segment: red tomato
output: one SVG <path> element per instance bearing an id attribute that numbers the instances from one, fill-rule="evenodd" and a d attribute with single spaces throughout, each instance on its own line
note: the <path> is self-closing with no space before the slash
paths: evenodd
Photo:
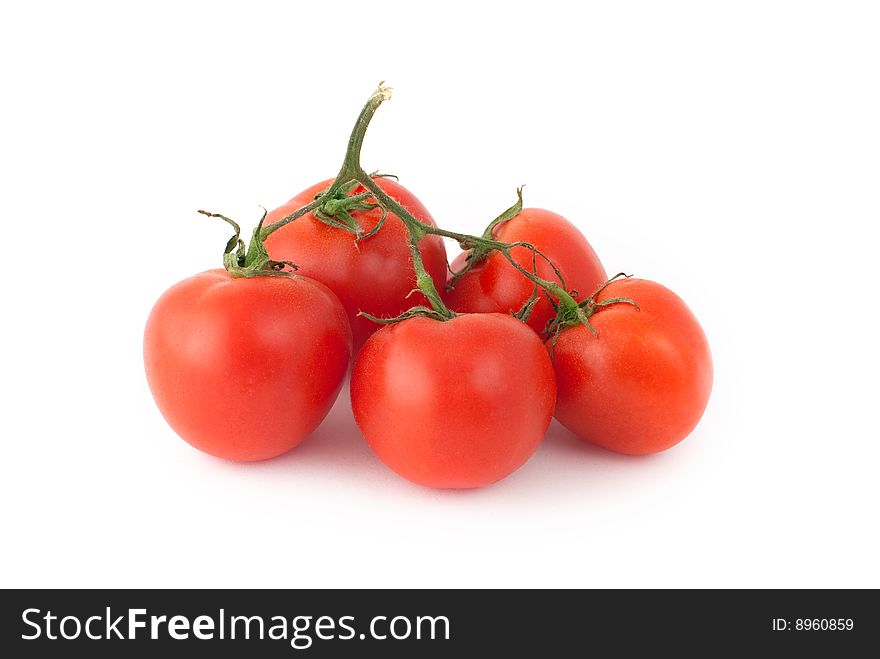
<path id="1" fill-rule="evenodd" d="M 299 266 L 298 273 L 324 283 L 338 296 L 349 316 L 357 349 L 380 325 L 357 315 L 360 310 L 381 317 L 394 317 L 413 306 L 427 302 L 418 292 L 407 298 L 416 286 L 407 230 L 402 222 L 390 213 L 380 232 L 356 244 L 352 233 L 323 223 L 310 213 L 272 233 L 264 243 L 272 259 L 293 261 Z M 445 246 L 441 237 L 428 235 L 420 243 L 424 264 L 439 291 L 443 290 L 447 269 Z M 376 182 L 387 194 L 395 199 L 417 219 L 433 226 L 434 222 L 429 213 L 414 195 L 395 181 L 385 178 L 375 178 Z M 281 207 L 271 212 L 263 225 L 267 226 L 313 201 L 317 194 L 326 190 L 331 181 L 324 181 L 302 192 Z M 381 216 L 379 208 L 369 211 L 353 211 L 352 215 L 366 232 L 375 227 Z M 359 186 L 351 194 L 363 193 L 365 188 Z"/>
<path id="2" fill-rule="evenodd" d="M 539 249 L 555 264 L 562 274 L 568 290 L 576 290 L 582 298 L 589 296 L 608 279 L 598 256 L 580 231 L 563 217 L 547 210 L 527 208 L 510 220 L 499 225 L 494 232 L 494 238 L 505 243 L 527 242 Z M 519 272 L 499 253 L 493 252 L 459 279 L 443 298 L 454 312 L 495 312 L 506 313 L 519 310 L 533 292 L 535 286 Z M 544 292 L 539 290 L 539 299 L 532 311 L 528 324 L 540 334 L 547 322 L 556 315 Z M 532 251 L 519 246 L 511 252 L 517 262 L 530 272 L 533 268 Z M 538 273 L 544 279 L 559 281 L 551 266 L 540 256 L 537 261 Z M 455 259 L 450 269 L 454 272 L 461 270 L 465 263 L 466 251 Z"/>
<path id="3" fill-rule="evenodd" d="M 368 339 L 354 364 L 351 382 L 351 397 L 355 419 L 371 448 L 386 465 L 414 483 L 434 488 L 470 488 L 488 485 L 505 477 L 521 466 L 538 447 L 551 420 L 555 397 L 555 384 L 552 364 L 540 340 L 526 325 L 505 314 L 473 314 L 440 321 L 418 316 L 384 328 Z"/>
<path id="4" fill-rule="evenodd" d="M 297 445 L 318 426 L 335 401 L 350 362 L 352 338 L 345 312 L 336 297 L 322 284 L 305 278 L 281 276 L 231 278 L 225 270 L 210 270 L 180 282 L 161 295 L 148 318 L 144 340 L 144 356 L 147 379 L 159 409 L 173 429 L 191 445 L 214 456 L 237 461 L 255 461 L 277 456 Z"/>
<path id="5" fill-rule="evenodd" d="M 558 395 L 555 416 L 566 427 L 584 439 L 614 451 L 635 455 L 655 453 L 669 448 L 684 439 L 694 428 L 705 410 L 712 386 L 713 370 L 709 346 L 699 323 L 684 302 L 670 290 L 654 282 L 638 279 L 626 279 L 613 282 L 597 296 L 596 302 L 619 297 L 630 298 L 639 305 L 640 310 L 627 303 L 618 303 L 598 308 L 590 320 L 598 336 L 583 325 L 562 329 L 553 351 L 553 361 L 557 379 Z"/>

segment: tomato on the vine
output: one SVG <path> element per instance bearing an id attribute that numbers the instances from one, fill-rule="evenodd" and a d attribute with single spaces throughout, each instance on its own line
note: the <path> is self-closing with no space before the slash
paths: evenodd
<path id="1" fill-rule="evenodd" d="M 424 297 L 417 291 L 411 295 L 416 286 L 407 228 L 397 217 L 390 213 L 377 233 L 356 243 L 354 234 L 346 230 L 323 222 L 313 213 L 309 213 L 270 234 L 264 243 L 272 259 L 294 261 L 299 267 L 298 273 L 324 283 L 339 297 L 350 319 L 356 350 L 379 325 L 357 314 L 362 311 L 378 317 L 395 317 L 413 305 L 424 303 Z M 446 252 L 442 237 L 428 234 L 419 243 L 425 268 L 441 291 L 447 272 Z M 415 196 L 399 183 L 384 177 L 375 177 L 375 181 L 383 191 L 396 200 L 419 221 L 434 226 L 434 222 L 427 210 Z M 268 215 L 266 226 L 270 225 L 311 202 L 331 184 L 329 180 L 308 188 Z M 366 235 L 375 228 L 383 214 L 379 208 L 365 210 L 353 210 L 350 214 Z M 348 192 L 349 196 L 366 192 L 361 185 Z"/>
<path id="2" fill-rule="evenodd" d="M 550 339 L 558 391 L 555 415 L 563 425 L 587 441 L 621 453 L 639 455 L 662 451 L 678 443 L 693 430 L 705 410 L 712 389 L 713 371 L 711 355 L 704 332 L 691 311 L 675 293 L 657 283 L 641 279 L 614 280 L 595 297 L 595 311 L 588 319 L 597 334 L 582 324 L 562 329 L 553 345 Z M 628 302 L 608 302 L 620 298 L 632 301 L 637 307 Z"/>
<path id="3" fill-rule="evenodd" d="M 172 428 L 187 442 L 210 455 L 237 461 L 257 461 L 277 456 L 296 446 L 319 425 L 335 401 L 350 363 L 352 338 L 345 312 L 335 295 L 323 285 L 307 278 L 291 276 L 232 277 L 226 270 L 218 269 L 199 274 L 177 283 L 160 297 L 148 318 L 144 339 L 144 357 L 147 379 L 158 407 Z"/>
<path id="4" fill-rule="evenodd" d="M 493 234 L 495 240 L 506 243 L 526 242 L 540 250 L 548 259 L 538 256 L 533 263 L 533 252 L 525 247 L 513 247 L 510 253 L 521 267 L 531 272 L 537 264 L 537 274 L 544 279 L 559 282 L 559 277 L 547 260 L 552 261 L 563 277 L 566 290 L 575 290 L 582 296 L 592 294 L 608 277 L 596 253 L 581 232 L 562 216 L 544 209 L 525 208 L 512 218 L 495 227 Z M 507 313 L 519 310 L 534 292 L 534 284 L 527 279 L 496 250 L 476 263 L 453 284 L 454 273 L 464 269 L 469 252 L 460 253 L 452 264 L 448 283 L 454 287 L 446 292 L 444 299 L 452 310 L 462 312 L 492 312 Z M 544 290 L 538 290 L 538 299 L 527 322 L 536 331 L 540 333 L 556 314 Z"/>
<path id="5" fill-rule="evenodd" d="M 383 328 L 366 342 L 354 364 L 351 381 L 351 400 L 356 421 L 369 445 L 381 460 L 400 475 L 417 484 L 437 488 L 473 488 L 496 482 L 519 468 L 537 449 L 551 420 L 556 390 L 552 365 L 540 338 L 522 322 L 503 314 L 467 314 L 445 321 L 418 316 Z"/>

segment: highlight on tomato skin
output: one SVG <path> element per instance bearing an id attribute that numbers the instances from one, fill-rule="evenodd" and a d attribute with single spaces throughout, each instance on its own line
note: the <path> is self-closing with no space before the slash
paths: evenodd
<path id="1" fill-rule="evenodd" d="M 559 278 L 547 258 L 562 274 L 567 291 L 575 290 L 583 297 L 591 293 L 607 280 L 607 274 L 597 254 L 581 231 L 564 217 L 548 210 L 537 208 L 524 208 L 517 215 L 495 227 L 493 235 L 496 240 L 506 243 L 524 242 L 533 245 L 548 258 L 538 257 L 534 262 L 532 252 L 524 247 L 515 247 L 510 252 L 520 265 L 531 272 L 536 265 L 538 275 L 545 279 L 558 282 Z M 506 313 L 520 309 L 533 293 L 535 286 L 519 272 L 498 252 L 493 252 L 474 266 L 454 283 L 454 287 L 444 293 L 444 299 L 452 310 L 459 312 Z M 531 311 L 527 324 L 540 334 L 556 313 L 544 292 L 539 290 L 537 302 Z M 463 269 L 469 252 L 463 252 L 456 257 L 451 265 L 447 281 L 450 286 L 455 274 Z"/>
<path id="2" fill-rule="evenodd" d="M 552 418 L 556 388 L 551 361 L 539 337 L 523 323 L 505 314 L 466 314 L 444 322 L 420 316 L 385 327 L 370 337 L 355 360 L 351 380 L 351 400 L 354 417 L 368 444 L 386 465 L 411 482 L 431 488 L 475 488 L 495 483 L 514 472 L 527 461 L 540 444 Z"/>
<path id="3" fill-rule="evenodd" d="M 362 311 L 378 317 L 394 317 L 413 306 L 426 303 L 419 291 L 413 293 L 415 277 L 406 226 L 390 212 L 378 233 L 356 243 L 352 233 L 321 221 L 311 212 L 268 236 L 264 244 L 272 259 L 293 261 L 298 267 L 297 273 L 324 283 L 337 295 L 346 311 L 353 331 L 355 351 L 381 326 L 357 314 Z M 428 234 L 419 243 L 425 268 L 439 290 L 443 288 L 447 273 L 446 250 L 442 237 Z M 375 177 L 375 181 L 383 191 L 395 199 L 418 220 L 431 226 L 437 225 L 420 200 L 402 185 L 389 178 Z M 311 202 L 331 184 L 328 179 L 304 190 L 282 206 L 270 212 L 265 222 L 266 227 Z M 381 209 L 357 210 L 350 213 L 366 233 L 375 228 L 382 215 Z M 350 195 L 365 192 L 360 186 L 351 190 Z"/>
<path id="4" fill-rule="evenodd" d="M 598 308 L 589 320 L 596 334 L 583 324 L 566 328 L 559 333 L 554 345 L 548 339 L 547 346 L 552 352 L 558 392 L 555 415 L 561 424 L 586 441 L 620 453 L 638 455 L 657 453 L 676 445 L 691 433 L 703 415 L 711 393 L 713 378 L 713 364 L 707 339 L 698 321 L 682 299 L 670 290 L 652 281 L 631 278 L 611 282 L 596 298 L 597 302 L 619 298 L 628 298 L 639 306 L 621 302 Z"/>
<path id="5" fill-rule="evenodd" d="M 144 336 L 144 360 L 147 379 L 156 404 L 173 430 L 192 446 L 211 455 L 233 461 L 260 461 L 281 455 L 299 444 L 322 422 L 338 395 L 351 359 L 352 337 L 346 314 L 336 296 L 325 286 L 307 278 L 286 276 L 232 277 L 223 269 L 204 272 L 177 283 L 162 295 L 149 314 Z"/>

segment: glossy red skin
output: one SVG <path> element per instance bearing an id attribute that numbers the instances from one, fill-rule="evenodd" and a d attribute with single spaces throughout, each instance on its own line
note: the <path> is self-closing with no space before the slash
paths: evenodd
<path id="1" fill-rule="evenodd" d="M 498 226 L 494 232 L 495 239 L 506 243 L 527 242 L 543 252 L 561 271 L 568 291 L 576 290 L 582 298 L 591 295 L 607 280 L 606 272 L 594 250 L 580 231 L 562 216 L 544 209 L 526 208 L 512 219 Z M 501 254 L 494 252 L 477 264 L 456 283 L 454 289 L 445 293 L 444 299 L 452 310 L 461 312 L 506 313 L 519 310 L 533 292 L 534 285 L 512 266 Z M 527 323 L 539 334 L 555 313 L 545 294 L 541 294 Z M 525 248 L 514 248 L 511 253 L 519 264 L 530 272 L 533 268 L 532 252 Z M 550 265 L 540 257 L 537 262 L 539 276 L 548 280 L 559 281 Z M 454 273 L 464 266 L 467 251 L 457 256 L 450 267 Z"/>
<path id="2" fill-rule="evenodd" d="M 337 397 L 350 362 L 352 337 L 344 309 L 331 291 L 315 280 L 276 276 L 232 279 L 225 270 L 210 270 L 180 282 L 161 295 L 148 318 L 144 339 L 144 357 L 147 379 L 157 405 L 171 427 L 191 445 L 211 455 L 235 461 L 255 461 L 275 457 L 295 447 L 319 425 Z"/>
<path id="3" fill-rule="evenodd" d="M 413 306 L 427 302 L 419 292 L 407 297 L 416 286 L 407 230 L 400 219 L 390 214 L 378 233 L 355 246 L 354 235 L 344 230 L 326 225 L 310 213 L 269 235 L 264 245 L 274 260 L 291 260 L 299 266 L 298 273 L 324 283 L 337 295 L 348 313 L 357 350 L 380 325 L 357 315 L 360 310 L 381 317 L 394 317 Z M 434 281 L 438 291 L 442 291 L 446 280 L 447 265 L 445 247 L 441 237 L 428 235 L 420 243 L 425 268 Z M 376 182 L 388 195 L 395 199 L 417 219 L 429 225 L 436 225 L 429 213 L 417 198 L 401 185 L 387 178 L 376 178 Z M 329 180 L 312 186 L 269 214 L 265 222 L 267 226 L 313 201 L 317 194 L 324 191 L 331 184 Z M 381 216 L 381 210 L 352 212 L 365 232 L 375 227 Z M 365 192 L 364 188 L 358 187 L 351 194 Z"/>
<path id="4" fill-rule="evenodd" d="M 598 301 L 616 297 L 627 297 L 637 302 L 641 310 L 625 303 L 609 305 L 597 311 L 589 320 L 598 333 L 598 338 L 582 325 L 564 329 L 559 335 L 553 353 L 558 392 L 555 416 L 566 427 L 587 441 L 620 453 L 635 455 L 651 454 L 668 449 L 682 440 L 693 430 L 705 410 L 712 389 L 713 371 L 710 351 L 704 332 L 690 310 L 676 294 L 657 283 L 639 279 L 614 281 L 597 297 Z"/>
<path id="5" fill-rule="evenodd" d="M 474 488 L 494 483 L 518 469 L 537 449 L 551 420 L 555 398 L 555 382 L 552 365 L 540 339 L 526 325 L 506 314 L 476 314 L 460 316 L 445 322 L 419 317 L 382 328 L 367 341 L 354 364 L 351 381 L 351 398 L 355 419 L 369 445 L 383 462 L 400 475 L 417 484 L 435 488 Z"/>

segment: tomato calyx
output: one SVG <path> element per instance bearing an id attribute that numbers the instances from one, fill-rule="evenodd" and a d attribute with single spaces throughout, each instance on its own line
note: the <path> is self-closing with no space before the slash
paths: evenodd
<path id="1" fill-rule="evenodd" d="M 324 224 L 352 233 L 355 237 L 355 247 L 359 242 L 374 236 L 382 227 L 387 219 L 388 211 L 373 199 L 370 192 L 351 194 L 360 184 L 358 180 L 353 180 L 340 187 L 331 186 L 315 198 L 320 200 L 320 204 L 314 211 L 315 217 Z M 380 218 L 373 228 L 365 232 L 360 224 L 352 214 L 356 211 L 370 211 L 378 208 L 382 211 Z M 373 173 L 370 177 L 375 177 L 380 175 Z"/>
<path id="2" fill-rule="evenodd" d="M 628 278 L 632 276 L 621 272 L 615 275 L 602 284 L 592 295 L 580 302 L 573 308 L 558 307 L 556 317 L 549 322 L 545 332 L 547 338 L 551 340 L 551 345 L 554 346 L 560 332 L 566 328 L 581 325 L 587 327 L 594 336 L 598 338 L 598 332 L 589 319 L 603 308 L 617 304 L 630 304 L 637 310 L 641 310 L 638 304 L 630 298 L 620 297 L 611 298 L 600 301 L 596 300 L 597 296 L 605 290 L 612 283 L 623 278 Z"/>
<path id="3" fill-rule="evenodd" d="M 463 267 L 457 271 L 449 270 L 453 277 L 447 282 L 446 291 L 453 290 L 458 280 L 490 254 L 497 249 L 490 244 L 494 239 L 495 229 L 501 224 L 515 218 L 522 210 L 523 206 L 522 185 L 517 190 L 517 201 L 509 208 L 504 211 L 489 224 L 480 237 L 486 242 L 473 243 L 466 235 L 459 242 L 460 247 L 468 253 Z"/>
<path id="4" fill-rule="evenodd" d="M 275 261 L 270 258 L 265 248 L 261 234 L 268 211 L 264 207 L 262 216 L 252 235 L 251 242 L 247 246 L 241 236 L 241 229 L 239 224 L 230 218 L 224 215 L 203 210 L 196 211 L 205 216 L 221 219 L 234 228 L 234 234 L 228 241 L 223 254 L 223 265 L 232 278 L 246 278 L 262 276 L 293 276 L 297 266 L 291 261 Z"/>

